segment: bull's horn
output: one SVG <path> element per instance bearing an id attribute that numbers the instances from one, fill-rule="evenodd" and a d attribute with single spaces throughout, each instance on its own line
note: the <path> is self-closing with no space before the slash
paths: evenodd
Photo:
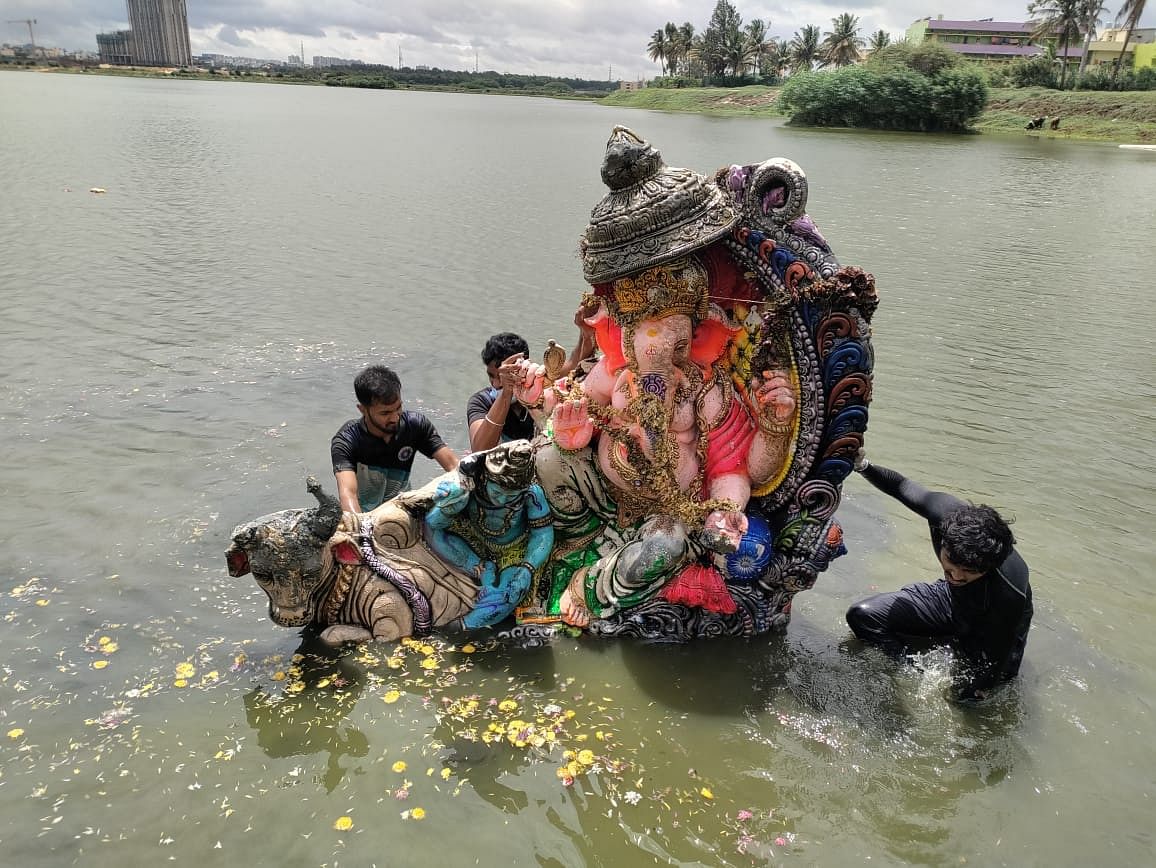
<path id="1" fill-rule="evenodd" d="M 307 490 L 317 498 L 319 504 L 304 521 L 314 536 L 323 541 L 329 540 L 335 532 L 342 518 L 342 510 L 338 500 L 325 492 L 316 477 L 310 475 L 307 479 Z"/>

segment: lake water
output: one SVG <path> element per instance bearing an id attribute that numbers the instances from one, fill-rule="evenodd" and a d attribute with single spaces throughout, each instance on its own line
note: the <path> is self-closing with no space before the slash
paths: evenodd
<path id="1" fill-rule="evenodd" d="M 1154 554 L 1156 159 L 1150 154 L 1031 138 L 948 137 L 797 131 L 776 121 L 667 115 L 537 99 L 10 73 L 0 75 L 0 846 L 4 865 L 412 865 L 871 864 L 1140 865 L 1154 862 L 1156 656 Z M 307 501 L 304 476 L 329 477 L 328 438 L 354 411 L 351 378 L 365 363 L 386 362 L 401 372 L 407 405 L 428 413 L 454 448 L 465 449 L 464 401 L 486 382 L 478 354 L 488 334 L 515 329 L 539 352 L 548 337 L 571 343 L 570 317 L 583 287 L 575 243 L 603 189 L 598 166 L 612 125 L 627 123 L 663 151 L 668 163 L 700 169 L 787 155 L 808 171 L 811 213 L 843 261 L 875 273 L 882 302 L 875 319 L 876 385 L 868 443 L 874 461 L 1015 515 L 1019 546 L 1031 566 L 1037 611 L 1019 684 L 990 707 L 968 711 L 946 703 L 944 658 L 901 669 L 849 643 L 842 611 L 861 595 L 936 575 L 925 525 L 855 476 L 839 509 L 851 551 L 796 600 L 789 632 L 761 641 L 660 648 L 565 639 L 544 649 L 376 647 L 327 658 L 266 618 L 264 597 L 250 578 L 228 579 L 221 556 L 236 522 Z M 559 719 L 563 746 L 594 757 L 572 787 L 557 778 L 562 749 L 471 739 L 509 720 Z M 415 482 L 434 475 L 432 462 L 418 462 Z"/>

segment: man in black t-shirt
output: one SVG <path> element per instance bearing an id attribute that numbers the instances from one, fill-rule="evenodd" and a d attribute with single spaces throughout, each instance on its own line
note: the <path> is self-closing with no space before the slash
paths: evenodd
<path id="1" fill-rule="evenodd" d="M 471 451 L 476 452 L 491 448 L 502 442 L 532 438 L 535 433 L 534 421 L 527 409 L 514 398 L 514 390 L 524 376 L 518 363 L 529 357 L 529 346 L 521 336 L 513 333 L 500 333 L 489 338 L 481 354 L 491 386 L 474 393 L 467 404 L 467 422 Z M 579 330 L 579 339 L 559 373 L 567 374 L 595 351 L 594 329 L 585 319 L 591 312 L 584 303 L 575 314 L 574 321 Z"/>
<path id="2" fill-rule="evenodd" d="M 346 422 L 331 440 L 331 457 L 342 509 L 351 512 L 367 512 L 407 489 L 415 451 L 434 459 L 446 472 L 458 467 L 458 458 L 443 441 L 429 419 L 424 414 L 402 410 L 401 385 L 396 373 L 384 366 L 369 366 L 358 375 L 353 383 L 361 417 Z"/>
<path id="3" fill-rule="evenodd" d="M 528 357 L 529 347 L 523 338 L 513 333 L 500 333 L 489 338 L 481 354 L 491 386 L 472 394 L 467 405 L 467 420 L 471 451 L 476 452 L 491 448 L 500 442 L 533 438 L 534 424 L 527 409 L 514 398 L 514 390 L 518 377 L 518 362 Z"/>
<path id="4" fill-rule="evenodd" d="M 899 657 L 921 641 L 947 641 L 954 647 L 960 667 L 956 679 L 956 698 L 964 701 L 984 699 L 995 686 L 1014 677 L 1019 671 L 1034 610 L 1027 564 L 1014 548 L 1014 538 L 1006 521 L 990 506 L 973 505 L 945 493 L 930 491 L 893 470 L 870 464 L 861 452 L 854 467 L 873 485 L 901 502 L 928 521 L 933 545 L 945 578 L 933 583 L 910 584 L 895 592 L 878 594 L 856 603 L 845 616 L 856 636 Z"/>

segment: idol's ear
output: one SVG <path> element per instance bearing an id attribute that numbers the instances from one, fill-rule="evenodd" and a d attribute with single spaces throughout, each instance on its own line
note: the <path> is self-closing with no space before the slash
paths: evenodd
<path id="1" fill-rule="evenodd" d="M 770 224 L 785 226 L 805 214 L 808 191 L 806 176 L 800 166 L 785 158 L 773 158 L 759 164 L 749 176 L 748 187 L 743 196 L 744 223 L 754 226 L 766 226 Z"/>
<path id="2" fill-rule="evenodd" d="M 226 559 L 229 575 L 235 578 L 244 576 L 250 572 L 248 556 L 247 552 L 235 543 L 226 551 Z"/>
<path id="3" fill-rule="evenodd" d="M 342 564 L 357 564 L 361 562 L 361 556 L 359 550 L 351 541 L 346 540 L 335 544 L 331 547 L 331 551 L 336 561 Z"/>

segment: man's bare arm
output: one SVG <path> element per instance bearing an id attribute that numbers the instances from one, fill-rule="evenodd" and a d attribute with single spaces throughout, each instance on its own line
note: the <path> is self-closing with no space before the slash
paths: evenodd
<path id="1" fill-rule="evenodd" d="M 334 472 L 338 489 L 338 496 L 341 507 L 345 512 L 360 513 L 361 509 L 358 496 L 358 485 L 356 472 L 352 470 L 344 470 Z"/>
<path id="2" fill-rule="evenodd" d="M 445 471 L 455 470 L 459 464 L 459 460 L 456 454 L 447 446 L 442 446 L 432 456 Z"/>

